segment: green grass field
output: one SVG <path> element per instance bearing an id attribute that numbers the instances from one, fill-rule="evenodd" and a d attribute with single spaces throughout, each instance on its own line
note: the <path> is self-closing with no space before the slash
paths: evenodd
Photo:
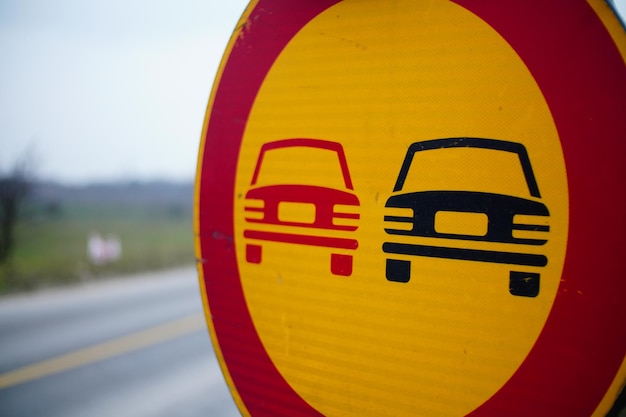
<path id="1" fill-rule="evenodd" d="M 9 293 L 96 279 L 114 275 L 164 268 L 194 263 L 194 249 L 191 203 L 178 204 L 170 199 L 165 201 L 143 200 L 136 201 L 131 198 L 111 201 L 94 199 L 86 201 L 68 199 L 62 203 L 62 211 L 42 216 L 40 212 L 23 217 L 16 227 L 14 251 L 10 260 L 0 266 L 0 293 Z M 120 237 L 122 248 L 121 257 L 118 261 L 104 265 L 94 265 L 89 259 L 87 253 L 87 241 L 91 232 L 97 232 L 103 236 L 111 234 Z"/>

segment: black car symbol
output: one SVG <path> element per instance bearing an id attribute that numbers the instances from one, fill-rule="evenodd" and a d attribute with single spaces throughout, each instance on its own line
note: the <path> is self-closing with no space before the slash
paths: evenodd
<path id="1" fill-rule="evenodd" d="M 386 234 L 443 239 L 445 246 L 386 241 L 381 248 L 385 253 L 390 254 L 441 258 L 506 264 L 530 267 L 544 267 L 548 261 L 546 255 L 521 251 L 471 249 L 463 245 L 449 246 L 456 241 L 479 241 L 525 245 L 531 248 L 543 245 L 548 241 L 544 238 L 516 237 L 514 231 L 548 232 L 547 219 L 533 218 L 535 225 L 516 221 L 516 215 L 549 217 L 549 209 L 539 201 L 541 197 L 526 148 L 520 143 L 492 139 L 474 138 L 447 138 L 415 142 L 409 147 L 394 188 L 394 193 L 386 202 L 386 209 L 411 209 L 412 216 L 385 215 Z M 418 152 L 449 149 L 447 148 L 478 148 L 517 154 L 531 199 L 502 194 L 472 191 L 438 190 L 401 193 L 415 154 Z M 479 235 L 438 230 L 436 226 L 436 215 L 443 212 L 460 213 L 477 213 L 487 218 L 486 232 Z M 538 295 L 540 274 L 535 272 L 510 271 L 509 291 L 514 295 L 533 297 Z M 386 261 L 386 276 L 389 281 L 409 282 L 411 274 L 411 261 L 388 257 Z"/>

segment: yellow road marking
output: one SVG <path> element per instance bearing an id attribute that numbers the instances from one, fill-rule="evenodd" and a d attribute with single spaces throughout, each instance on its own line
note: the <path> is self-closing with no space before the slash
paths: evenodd
<path id="1" fill-rule="evenodd" d="M 204 317 L 201 312 L 181 319 L 171 321 L 148 329 L 66 354 L 17 369 L 0 375 L 0 389 L 2 389 L 88 364 L 96 362 L 172 339 L 206 328 Z"/>

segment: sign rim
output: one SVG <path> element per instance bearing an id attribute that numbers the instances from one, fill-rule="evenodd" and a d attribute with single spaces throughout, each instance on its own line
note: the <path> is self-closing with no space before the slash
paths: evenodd
<path id="1" fill-rule="evenodd" d="M 569 236 L 560 287 L 543 330 L 525 361 L 496 394 L 468 415 L 474 417 L 503 414 L 522 416 L 539 412 L 531 406 L 540 403 L 544 414 L 591 415 L 609 387 L 626 353 L 626 337 L 606 337 L 613 329 L 618 329 L 620 316 L 592 309 L 610 303 L 609 313 L 623 311 L 616 289 L 610 287 L 594 293 L 583 257 L 591 252 L 598 260 L 622 259 L 626 254 L 616 237 L 591 246 L 585 242 L 596 233 L 588 219 L 588 213 L 598 213 L 592 198 L 599 189 L 615 197 L 607 209 L 615 218 L 626 205 L 626 192 L 619 193 L 619 178 L 626 178 L 626 169 L 608 162 L 619 157 L 619 110 L 626 107 L 626 82 L 612 84 L 610 75 L 623 71 L 623 60 L 611 35 L 590 5 L 585 2 L 527 2 L 502 6 L 486 1 L 455 0 L 458 4 L 482 19 L 501 35 L 529 68 L 550 108 L 561 140 L 568 178 L 570 221 Z M 225 55 L 207 111 L 202 135 L 196 182 L 194 225 L 202 296 L 213 340 L 221 365 L 240 407 L 255 416 L 297 413 L 312 416 L 322 415 L 294 391 L 280 374 L 263 348 L 246 307 L 237 267 L 234 243 L 233 197 L 237 160 L 246 121 L 255 96 L 272 64 L 292 37 L 317 15 L 339 1 L 333 0 L 304 5 L 286 0 L 274 5 L 276 12 L 267 12 L 262 1 L 250 6 L 249 18 L 244 15 Z M 574 10 L 586 18 L 593 36 L 578 37 L 578 44 L 570 40 L 575 24 L 556 19 L 565 9 Z M 589 351 L 595 352 L 603 366 L 584 364 L 585 375 L 600 383 L 593 385 L 575 384 L 580 368 L 568 369 L 569 362 Z M 562 384 L 568 382 L 568 399 L 554 402 L 554 408 L 545 409 L 553 387 Z M 584 134 L 606 132 L 604 149 L 586 150 Z M 588 342 L 592 348 L 568 350 L 566 359 L 555 357 L 554 347 L 563 345 L 563 337 L 574 346 Z M 254 41 L 270 33 L 274 36 L 270 54 L 264 44 L 263 54 L 255 53 Z M 613 109 L 597 104 L 600 90 L 622 100 Z M 601 266 L 614 276 L 626 276 L 626 267 L 604 262 Z M 585 176 L 590 152 L 596 158 L 591 162 L 598 172 L 595 183 Z M 599 69 L 592 65 L 598 55 L 609 75 L 589 77 Z M 597 324 L 606 335 L 589 341 L 583 335 L 595 334 Z M 253 397 L 259 390 L 258 384 L 266 385 L 263 399 Z M 234 298 L 242 302 L 237 308 L 227 304 L 224 300 Z M 570 42 L 568 46 L 556 51 L 549 46 Z M 246 63 L 255 59 L 254 75 Z M 234 342 L 247 334 L 245 346 Z M 548 375 L 536 373 L 537 369 L 551 369 Z M 524 398 L 511 409 L 511 399 Z M 570 120 L 575 114 L 587 116 L 577 118 L 575 123 Z M 553 43 L 543 42 L 547 32 Z M 605 345 L 607 341 L 615 343 L 608 351 Z M 626 230 L 622 219 L 617 230 Z M 240 82 L 243 71 L 248 82 Z M 584 316 L 593 310 L 597 317 Z M 534 386 L 532 394 L 524 388 Z M 261 357 L 243 360 L 250 355 Z M 527 28 L 535 28 L 531 36 Z"/>

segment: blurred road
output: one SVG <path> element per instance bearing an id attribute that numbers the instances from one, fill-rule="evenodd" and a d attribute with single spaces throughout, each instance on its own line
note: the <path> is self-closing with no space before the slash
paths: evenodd
<path id="1" fill-rule="evenodd" d="M 0 299 L 0 417 L 57 416 L 70 417 L 113 416 L 187 417 L 204 416 L 228 417 L 240 416 L 229 393 L 213 351 L 203 315 L 195 267 L 81 285 L 77 287 Z"/>

